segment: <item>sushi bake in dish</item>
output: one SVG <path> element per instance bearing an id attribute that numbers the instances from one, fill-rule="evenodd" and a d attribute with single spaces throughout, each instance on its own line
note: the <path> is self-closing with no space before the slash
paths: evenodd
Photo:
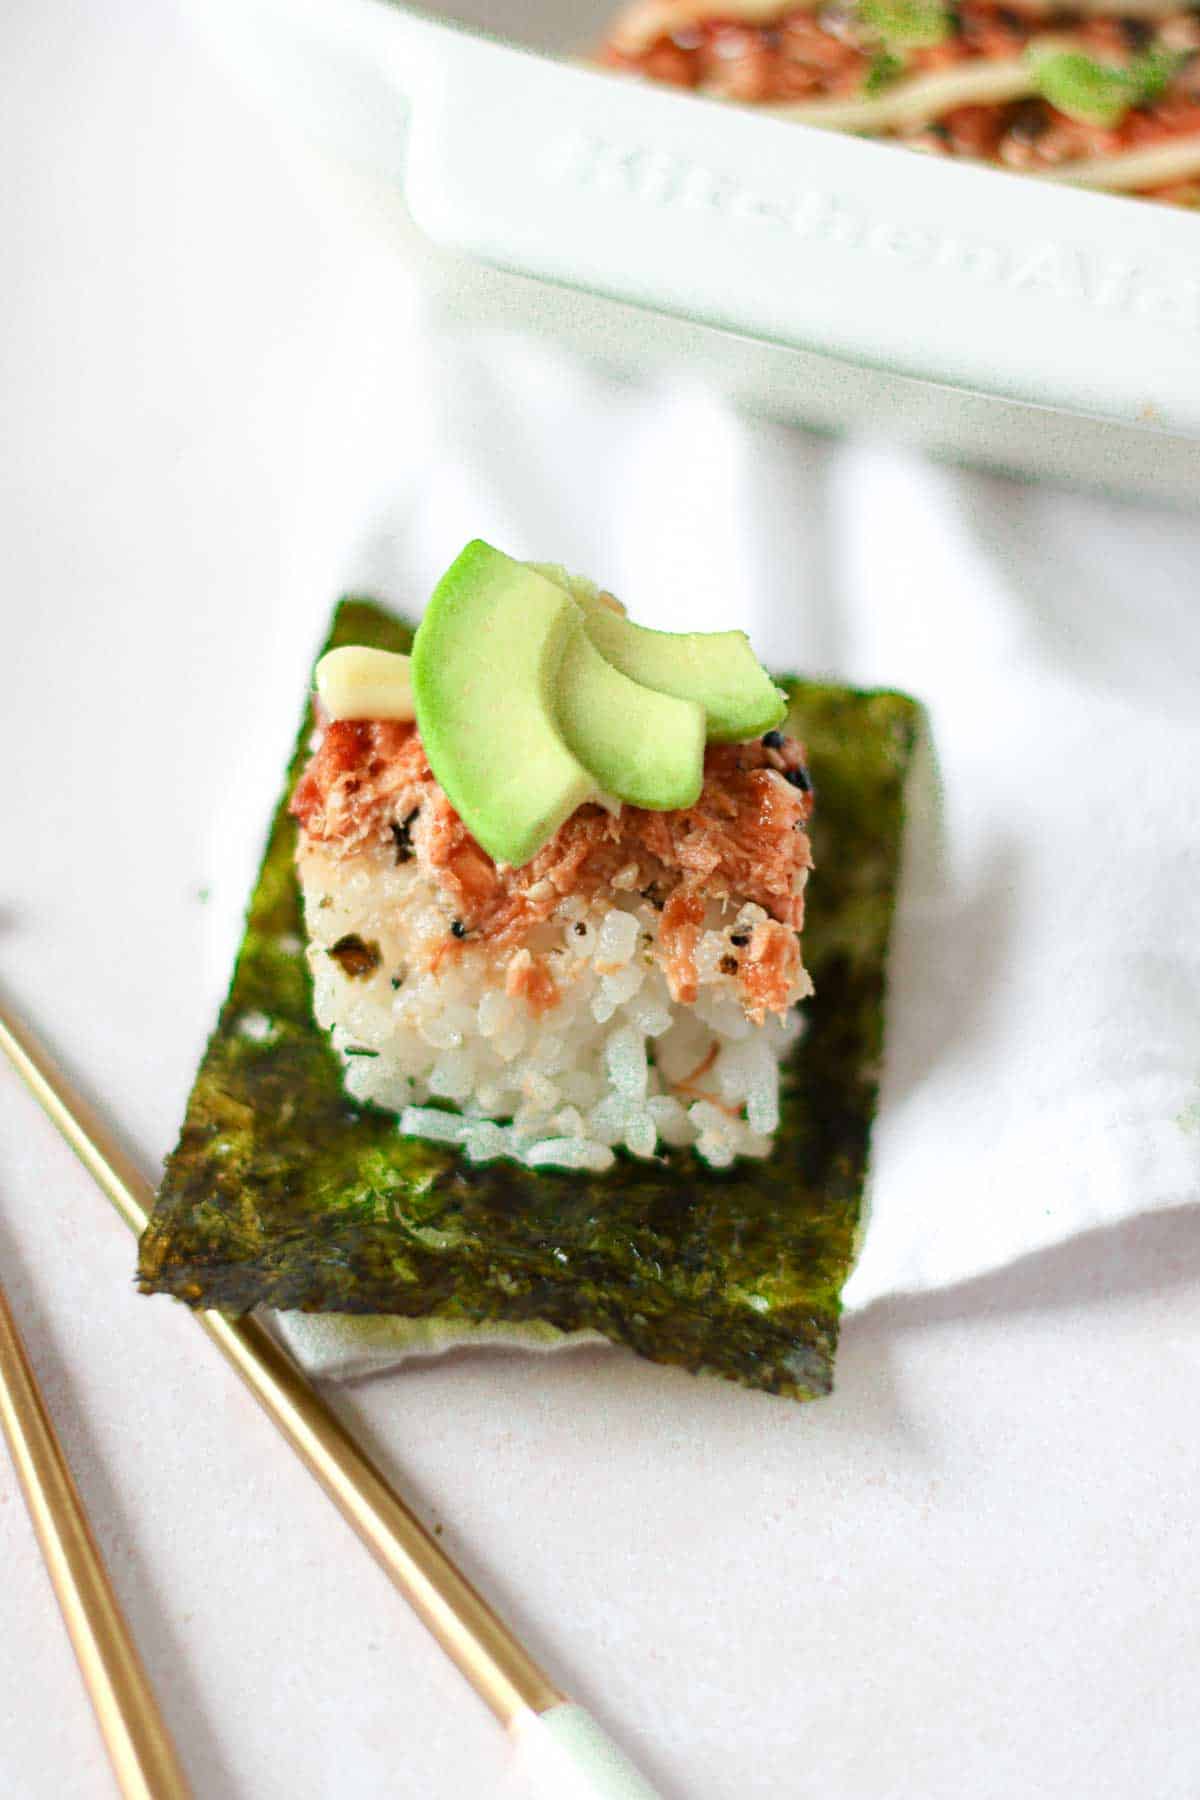
<path id="1" fill-rule="evenodd" d="M 606 67 L 812 126 L 883 139 L 929 155 L 959 159 L 1101 191 L 1133 195 L 1188 208 L 1200 207 L 1200 14 L 1175 0 L 887 0 L 631 0 L 618 11 L 597 58 Z"/>
<path id="2" fill-rule="evenodd" d="M 831 1387 L 840 1291 L 856 1249 L 881 1047 L 884 973 L 916 706 L 901 695 L 767 677 L 743 633 L 648 632 L 592 583 L 474 542 L 445 573 L 414 631 L 370 601 L 344 601 L 315 672 L 315 691 L 270 836 L 229 996 L 206 1052 L 139 1256 L 142 1289 L 237 1313 L 255 1306 L 374 1316 L 445 1343 L 596 1332 L 652 1358 L 805 1399 Z"/>

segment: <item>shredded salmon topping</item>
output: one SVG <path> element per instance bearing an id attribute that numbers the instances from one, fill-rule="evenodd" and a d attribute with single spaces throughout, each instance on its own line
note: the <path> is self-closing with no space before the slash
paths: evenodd
<path id="1" fill-rule="evenodd" d="M 559 1002 L 560 994 L 552 976 L 543 962 L 536 960 L 528 949 L 521 949 L 514 954 L 508 964 L 505 981 L 505 990 L 508 995 L 523 999 L 532 1012 L 539 1013 L 550 1010 Z"/>
<path id="2" fill-rule="evenodd" d="M 928 42 L 897 42 L 869 7 L 795 4 L 790 0 L 714 0 L 711 6 L 688 0 L 633 0 L 618 15 L 597 55 L 601 64 L 651 80 L 745 104 L 791 107 L 883 98 L 920 79 L 993 64 L 1027 65 L 1030 79 L 1015 97 L 981 102 L 949 101 L 928 119 L 860 127 L 927 153 L 993 163 L 1026 173 L 1043 174 L 1094 161 L 1097 186 L 1124 185 L 1105 176 L 1104 163 L 1150 147 L 1179 146 L 1174 176 L 1148 177 L 1132 191 L 1185 206 L 1197 206 L 1196 144 L 1200 134 L 1200 21 L 1189 7 L 1111 9 L 1114 16 L 1090 16 L 1090 7 L 1046 0 L 971 0 L 923 9 L 936 28 Z M 1134 78 L 1128 106 L 1107 123 L 1063 111 L 1042 94 L 1031 70 L 1039 49 L 1065 48 Z M 1139 93 L 1135 76 L 1148 57 L 1158 71 Z M 821 123 L 836 128 L 837 115 L 824 110 Z"/>
<path id="3" fill-rule="evenodd" d="M 768 1010 L 784 1011 L 801 962 L 795 935 L 803 925 L 803 887 L 811 862 L 806 828 L 813 802 L 799 744 L 777 732 L 749 743 L 707 747 L 702 791 L 693 807 L 658 813 L 624 805 L 615 816 L 596 804 L 582 805 L 528 864 L 516 869 L 496 862 L 475 841 L 434 777 L 414 723 L 337 721 L 325 725 L 290 805 L 308 838 L 341 855 L 392 845 L 399 862 L 414 856 L 444 894 L 459 930 L 438 954 L 456 954 L 462 934 L 500 951 L 513 950 L 572 894 L 588 898 L 636 868 L 643 896 L 662 909 L 659 939 L 669 986 L 676 1001 L 691 1004 L 697 996 L 696 954 L 708 901 L 757 904 L 770 916 L 755 925 L 741 960 L 741 989 L 748 1014 L 761 1022 Z M 508 980 L 536 1011 L 557 1000 L 552 980 L 535 957 L 510 961 Z"/>
<path id="4" fill-rule="evenodd" d="M 419 805 L 433 776 L 413 724 L 388 721 L 335 721 L 320 730 L 319 744 L 292 796 L 290 809 L 310 838 L 351 851 L 388 828 L 391 819 L 407 813 L 406 798 Z"/>

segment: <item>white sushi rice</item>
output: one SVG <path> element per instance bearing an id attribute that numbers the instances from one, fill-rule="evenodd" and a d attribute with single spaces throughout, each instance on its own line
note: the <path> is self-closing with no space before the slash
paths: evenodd
<path id="1" fill-rule="evenodd" d="M 370 849 L 338 860 L 310 844 L 300 854 L 317 1018 L 343 1058 L 347 1090 L 357 1099 L 395 1111 L 403 1134 L 459 1145 L 473 1163 L 506 1158 L 531 1166 L 604 1172 L 620 1146 L 639 1159 L 690 1144 L 713 1167 L 768 1154 L 779 1119 L 779 1064 L 801 1028 L 795 1012 L 757 1026 L 746 1018 L 729 968 L 732 935 L 744 935 L 768 915 L 757 905 L 711 910 L 696 953 L 700 989 L 694 1006 L 673 1002 L 659 958 L 657 909 L 632 889 L 564 900 L 521 950 L 503 957 L 467 938 L 429 972 L 430 954 L 445 943 L 450 923 L 445 896 L 412 862 L 397 867 L 388 851 Z M 505 992 L 506 961 L 529 952 L 546 964 L 561 997 L 550 1009 L 535 1013 L 521 996 Z M 362 958 L 335 949 L 347 937 L 362 940 L 376 966 L 351 973 Z"/>

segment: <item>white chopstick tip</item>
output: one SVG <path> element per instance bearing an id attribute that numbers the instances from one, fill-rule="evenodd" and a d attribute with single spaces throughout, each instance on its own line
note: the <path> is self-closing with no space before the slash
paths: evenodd
<path id="1" fill-rule="evenodd" d="M 525 1713 L 513 1727 L 524 1790 L 547 1800 L 664 1800 L 660 1793 L 644 1777 L 586 1709 L 569 1701 L 541 1713 Z"/>

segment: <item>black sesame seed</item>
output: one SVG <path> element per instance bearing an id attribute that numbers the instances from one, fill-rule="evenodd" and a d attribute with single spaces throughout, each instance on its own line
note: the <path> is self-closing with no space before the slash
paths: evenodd
<path id="1" fill-rule="evenodd" d="M 743 947 L 749 944 L 750 941 L 749 934 L 743 933 L 731 934 L 730 941 L 732 945 L 739 947 Z"/>
<path id="2" fill-rule="evenodd" d="M 764 747 L 777 750 L 783 748 L 785 741 L 784 734 L 777 729 L 769 731 L 763 736 L 761 741 Z"/>
<path id="3" fill-rule="evenodd" d="M 450 929 L 453 936 L 457 939 L 461 940 L 466 938 L 468 932 L 468 928 L 461 919 L 455 918 L 451 923 Z"/>
<path id="4" fill-rule="evenodd" d="M 1130 17 L 1119 20 L 1119 29 L 1129 49 L 1136 52 L 1144 51 L 1150 46 L 1154 35 L 1153 28 L 1147 20 L 1134 17 Z"/>
<path id="5" fill-rule="evenodd" d="M 582 921 L 577 921 L 574 926 L 574 931 L 577 936 L 585 936 L 587 933 L 587 925 Z"/>
<path id="6" fill-rule="evenodd" d="M 395 849 L 396 864 L 402 864 L 411 859 L 413 852 L 411 837 L 411 827 L 419 813 L 419 807 L 412 809 L 402 822 L 391 822 L 390 827 Z"/>
<path id="7" fill-rule="evenodd" d="M 727 954 L 721 957 L 719 965 L 720 971 L 725 974 L 731 975 L 737 973 L 739 965 L 736 957 L 731 954 Z"/>
<path id="8" fill-rule="evenodd" d="M 785 771 L 785 780 L 802 792 L 806 793 L 811 792 L 811 781 L 806 769 L 802 765 L 794 769 Z"/>

